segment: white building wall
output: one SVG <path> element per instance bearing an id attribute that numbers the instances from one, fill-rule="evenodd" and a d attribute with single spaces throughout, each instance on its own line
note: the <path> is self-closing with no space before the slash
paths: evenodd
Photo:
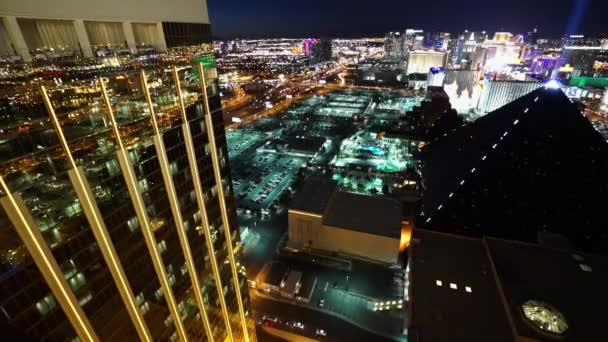
<path id="1" fill-rule="evenodd" d="M 399 239 L 376 235 L 335 227 L 323 225 L 321 216 L 302 212 L 295 212 L 290 210 L 288 219 L 289 223 L 288 234 L 290 242 L 303 246 L 308 245 L 310 248 L 353 255 L 386 263 L 396 263 L 398 259 L 400 243 Z"/>

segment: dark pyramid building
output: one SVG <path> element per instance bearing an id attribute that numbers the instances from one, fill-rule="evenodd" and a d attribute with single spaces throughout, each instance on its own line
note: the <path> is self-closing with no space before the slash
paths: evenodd
<path id="1" fill-rule="evenodd" d="M 608 218 L 606 214 L 608 199 L 608 144 L 570 100 L 559 90 L 541 88 L 465 126 L 452 130 L 429 144 L 423 158 L 423 188 L 420 214 L 417 221 L 418 226 L 436 230 L 473 236 L 486 235 L 528 241 L 536 241 L 538 233 L 546 231 L 563 235 L 576 247 L 595 252 L 608 250 Z"/>

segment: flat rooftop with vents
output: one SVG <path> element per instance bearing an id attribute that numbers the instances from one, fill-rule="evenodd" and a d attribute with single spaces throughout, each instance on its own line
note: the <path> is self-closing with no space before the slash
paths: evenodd
<path id="1" fill-rule="evenodd" d="M 379 262 L 391 264 L 397 262 L 399 256 L 402 231 L 401 206 L 399 202 L 390 198 L 378 196 L 371 196 L 337 191 L 336 182 L 320 177 L 310 177 L 303 185 L 291 204 L 289 211 L 289 240 L 290 246 L 300 249 L 317 249 Z"/>
<path id="2" fill-rule="evenodd" d="M 608 302 L 606 269 L 608 265 L 608 259 L 604 256 L 584 254 L 565 249 L 547 248 L 536 244 L 492 238 L 472 238 L 419 229 L 414 229 L 409 251 L 410 256 L 407 269 L 409 273 L 408 341 L 605 341 L 606 334 L 602 331 L 605 307 Z"/>

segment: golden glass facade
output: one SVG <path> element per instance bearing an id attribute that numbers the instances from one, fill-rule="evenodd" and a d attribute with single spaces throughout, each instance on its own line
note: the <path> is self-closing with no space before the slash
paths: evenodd
<path id="1" fill-rule="evenodd" d="M 2 160 L 0 166 L 0 233 L 2 260 L 0 311 L 7 324 L 25 336 L 40 340 L 123 341 L 226 341 L 257 341 L 250 309 L 244 270 L 238 261 L 240 244 L 217 81 L 217 72 L 212 65 L 195 71 L 188 67 L 158 68 L 137 72 L 122 72 L 90 80 L 42 87 L 39 93 L 51 120 L 38 120 L 27 128 L 47 144 L 8 160 Z"/>

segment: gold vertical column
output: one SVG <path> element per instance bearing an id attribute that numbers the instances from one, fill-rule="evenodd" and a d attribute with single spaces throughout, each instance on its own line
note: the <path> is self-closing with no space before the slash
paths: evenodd
<path id="1" fill-rule="evenodd" d="M 64 275 L 29 211 L 26 207 L 20 195 L 11 193 L 4 179 L 0 175 L 0 186 L 7 195 L 0 198 L 0 202 L 7 214 L 9 219 L 13 225 L 47 284 L 81 340 L 86 341 L 94 342 L 99 340 L 88 319 L 84 312 L 80 306 L 78 300 L 65 279 Z"/>
<path id="2" fill-rule="evenodd" d="M 118 257 L 113 243 L 110 237 L 87 179 L 82 170 L 76 163 L 74 159 L 51 102 L 46 88 L 42 86 L 41 91 L 45 105 L 50 116 L 61 145 L 66 155 L 71 168 L 68 172 L 68 174 L 92 231 L 124 303 L 134 326 L 139 336 L 142 341 L 151 341 L 152 339 L 135 300 L 132 289 L 126 278 L 124 271 Z"/>
<path id="3" fill-rule="evenodd" d="M 201 314 L 204 327 L 209 340 L 213 342 L 213 336 L 209 324 L 205 308 L 197 270 L 195 266 L 185 228 L 183 222 L 183 218 L 179 206 L 179 202 L 170 170 L 163 137 L 155 117 L 155 113 L 151 99 L 144 72 L 142 71 L 141 76 L 142 85 L 148 105 L 155 133 L 154 137 L 155 147 L 159 163 L 175 224 L 182 250 L 188 270 L 194 295 Z"/>
<path id="4" fill-rule="evenodd" d="M 139 223 L 156 273 L 167 302 L 168 307 L 178 335 L 181 341 L 187 341 L 185 330 L 178 311 L 177 306 L 171 286 L 169 283 L 165 268 L 158 247 L 156 239 L 154 235 L 149 216 L 146 210 L 143 199 L 139 190 L 137 180 L 126 149 L 122 141 L 119 128 L 113 112 L 109 98 L 103 80 L 100 80 L 102 95 L 118 146 L 117 156 Z"/>
<path id="5" fill-rule="evenodd" d="M 173 66 L 173 74 L 176 85 L 179 105 L 183 123 L 182 128 L 191 173 L 198 206 L 201 216 L 201 222 L 205 237 L 207 252 L 210 258 L 211 267 L 213 272 L 221 308 L 229 338 L 233 341 L 232 331 L 222 290 L 223 288 L 215 255 L 215 249 L 211 240 L 211 236 L 206 208 L 203 196 L 203 191 L 199 175 L 199 171 L 191 132 L 183 101 L 179 79 L 176 66 Z"/>
<path id="6" fill-rule="evenodd" d="M 203 64 L 199 62 L 198 67 L 202 90 L 205 109 L 205 119 L 207 127 L 208 138 L 210 146 L 212 161 L 219 201 L 222 221 L 224 227 L 225 239 L 227 240 L 228 256 L 231 268 L 238 305 L 239 314 L 244 335 L 245 341 L 248 342 L 249 338 L 245 316 L 242 298 L 234 254 L 234 249 L 232 245 L 232 236 L 227 211 L 221 174 L 221 170 L 215 138 L 214 126 L 208 100 L 207 87 L 205 78 Z"/>

